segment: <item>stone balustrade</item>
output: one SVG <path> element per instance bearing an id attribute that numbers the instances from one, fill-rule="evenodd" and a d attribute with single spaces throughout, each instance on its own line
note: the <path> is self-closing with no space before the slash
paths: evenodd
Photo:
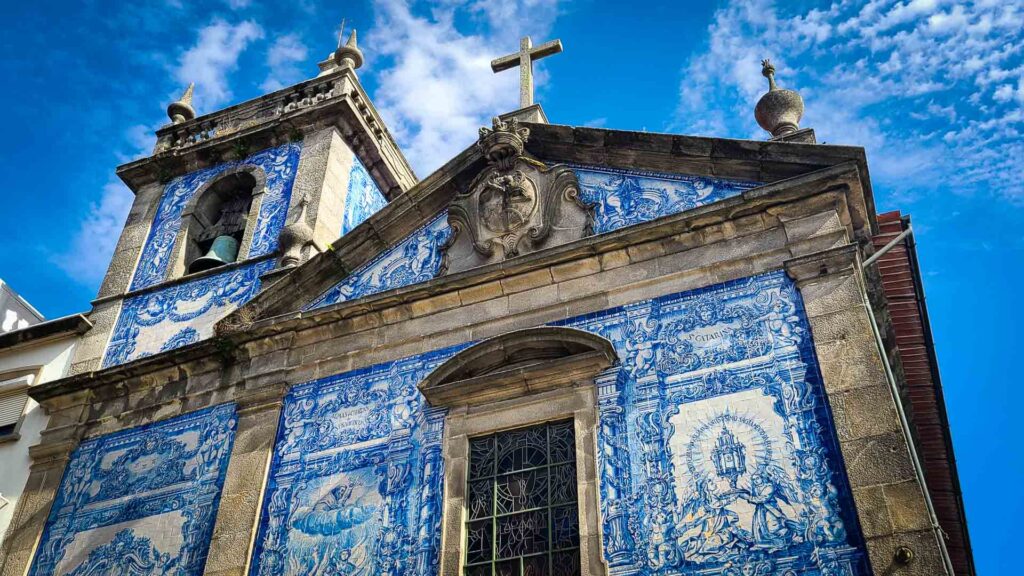
<path id="1" fill-rule="evenodd" d="M 272 121 L 284 115 L 319 104 L 350 93 L 353 99 L 363 103 L 363 99 L 347 80 L 347 75 L 343 72 L 311 80 L 238 105 L 179 124 L 168 125 L 158 130 L 154 155 L 171 150 L 180 150 Z M 379 136 L 384 133 L 375 117 L 364 104 L 360 111 L 372 130 Z"/>

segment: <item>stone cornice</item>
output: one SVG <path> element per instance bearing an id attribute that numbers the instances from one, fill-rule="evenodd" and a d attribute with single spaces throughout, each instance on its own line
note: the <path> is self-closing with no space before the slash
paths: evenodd
<path id="1" fill-rule="evenodd" d="M 862 147 L 770 141 L 744 140 L 616 130 L 546 124 L 524 123 L 532 135 L 526 146 L 527 152 L 544 159 L 553 158 L 561 162 L 585 164 L 632 170 L 647 170 L 737 179 L 769 183 L 849 162 L 857 165 L 868 213 L 875 214 L 873 197 L 865 151 Z"/>
<path id="2" fill-rule="evenodd" d="M 391 199 L 409 188 L 417 181 L 413 171 L 352 71 L 346 68 L 183 123 L 164 126 L 157 131 L 157 144 L 154 155 L 119 166 L 117 173 L 133 191 L 153 182 L 164 182 L 174 177 L 230 160 L 239 159 L 249 153 L 291 141 L 318 129 L 336 126 L 385 194 Z"/>
<path id="3" fill-rule="evenodd" d="M 543 361 L 494 374 L 490 374 L 446 383 L 432 388 L 420 387 L 421 391 L 431 405 L 448 407 L 481 405 L 544 392 L 559 388 L 572 386 L 583 379 L 592 377 L 612 364 L 605 353 L 592 351 L 553 360 Z"/>
<path id="4" fill-rule="evenodd" d="M 784 267 L 787 273 L 799 286 L 806 282 L 838 274 L 853 274 L 858 260 L 859 249 L 855 244 L 844 245 L 828 250 L 795 258 L 785 262 Z"/>

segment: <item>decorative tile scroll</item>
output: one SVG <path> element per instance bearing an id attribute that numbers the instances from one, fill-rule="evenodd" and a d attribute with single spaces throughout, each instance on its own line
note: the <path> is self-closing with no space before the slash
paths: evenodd
<path id="1" fill-rule="evenodd" d="M 76 576 L 164 574 L 183 576 L 202 575 L 236 424 L 234 404 L 228 404 L 202 410 L 180 417 L 92 439 L 82 443 L 71 456 L 53 504 L 30 572 L 30 576 L 69 575 Z"/>
<path id="2" fill-rule="evenodd" d="M 131 290 L 137 290 L 160 283 L 166 278 L 175 241 L 182 225 L 181 214 L 196 192 L 228 170 L 251 168 L 265 175 L 265 188 L 248 256 L 253 258 L 268 254 L 277 249 L 278 235 L 284 224 L 302 143 L 290 143 L 258 152 L 242 160 L 225 163 L 177 177 L 166 185 L 131 285 Z"/>
<path id="3" fill-rule="evenodd" d="M 599 334 L 614 344 L 621 364 L 599 375 L 599 470 L 604 549 L 612 574 L 756 576 L 856 576 L 869 574 L 850 495 L 801 300 L 791 281 L 779 271 L 688 292 L 657 298 L 557 323 Z M 438 454 L 444 416 L 423 404 L 415 384 L 458 349 L 447 349 L 298 386 L 286 399 L 252 574 L 435 574 L 443 481 Z"/>
<path id="4" fill-rule="evenodd" d="M 184 346 L 212 336 L 215 323 L 236 308 L 255 297 L 261 289 L 260 276 L 275 267 L 275 260 L 264 260 L 221 273 L 130 297 L 125 300 L 104 356 L 103 367 L 118 365 L 140 358 Z"/>
<path id="5" fill-rule="evenodd" d="M 580 201 L 595 205 L 594 233 L 600 234 L 681 212 L 739 194 L 743 191 L 755 187 L 757 183 L 703 177 L 573 166 L 580 185 Z M 440 248 L 452 232 L 447 224 L 447 211 L 442 214 L 398 244 L 355 271 L 304 308 L 310 310 L 429 280 L 436 276 L 440 261 Z"/>

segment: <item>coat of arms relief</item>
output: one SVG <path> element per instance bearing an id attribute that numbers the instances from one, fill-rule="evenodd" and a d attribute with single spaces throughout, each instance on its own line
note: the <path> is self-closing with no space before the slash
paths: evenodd
<path id="1" fill-rule="evenodd" d="M 525 153 L 524 148 L 530 130 L 520 126 L 517 119 L 504 121 L 495 117 L 492 128 L 481 128 L 477 147 L 489 164 L 471 183 L 467 189 L 459 191 L 452 200 L 448 212 L 448 221 L 452 234 L 445 248 L 445 260 L 439 274 L 458 272 L 573 241 L 592 234 L 593 207 L 580 200 L 578 182 L 574 171 L 566 165 L 549 166 Z"/>

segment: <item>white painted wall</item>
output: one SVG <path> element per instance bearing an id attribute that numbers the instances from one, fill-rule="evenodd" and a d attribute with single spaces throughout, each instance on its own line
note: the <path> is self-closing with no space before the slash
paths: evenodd
<path id="1" fill-rule="evenodd" d="M 16 441 L 0 443 L 0 493 L 9 503 L 0 510 L 0 543 L 6 535 L 17 501 L 21 494 L 28 477 L 30 462 L 28 447 L 39 443 L 40 431 L 44 429 L 48 421 L 48 417 L 37 403 L 30 398 L 26 405 L 24 419 L 19 430 L 20 438 Z M 38 343 L 18 346 L 11 350 L 0 350 L 0 383 L 28 372 L 34 375 L 32 386 L 61 378 L 67 373 L 76 343 L 80 337 L 75 334 Z"/>
<path id="2" fill-rule="evenodd" d="M 0 278 L 0 333 L 21 329 L 33 324 L 40 323 L 44 317 L 22 298 Z"/>

